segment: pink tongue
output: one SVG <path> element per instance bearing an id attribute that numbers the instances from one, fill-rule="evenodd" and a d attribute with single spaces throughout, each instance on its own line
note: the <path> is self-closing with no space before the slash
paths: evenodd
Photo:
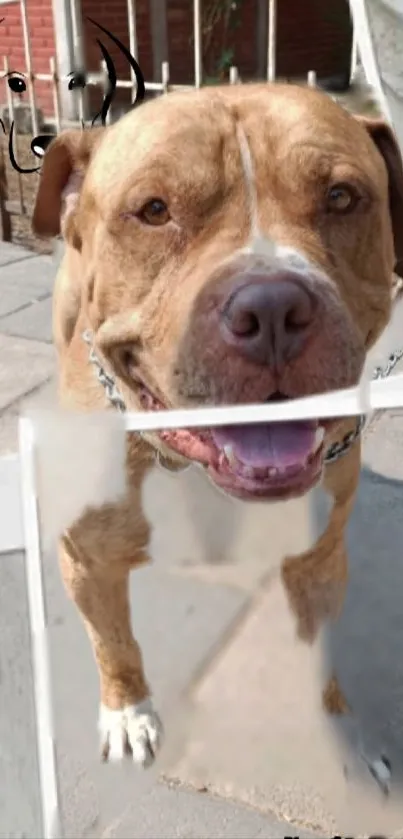
<path id="1" fill-rule="evenodd" d="M 314 445 L 315 431 L 317 426 L 315 422 L 287 422 L 262 425 L 229 426 L 210 430 L 216 446 L 221 450 L 227 445 L 231 445 L 236 458 L 246 466 L 261 468 L 271 467 L 284 468 L 299 464 L 304 464 Z"/>

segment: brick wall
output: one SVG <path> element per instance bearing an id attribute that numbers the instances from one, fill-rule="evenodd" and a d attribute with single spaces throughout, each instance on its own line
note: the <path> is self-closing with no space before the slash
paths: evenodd
<path id="1" fill-rule="evenodd" d="M 50 58 L 55 55 L 55 44 L 53 24 L 52 0 L 29 0 L 27 7 L 28 21 L 32 39 L 31 44 L 33 69 L 35 73 L 50 73 Z M 19 4 L 5 4 L 0 7 L 0 19 L 5 18 L 0 25 L 0 76 L 3 76 L 3 63 L 5 55 L 9 60 L 10 70 L 17 70 L 25 74 L 26 68 L 22 24 Z M 35 87 L 37 104 L 45 114 L 52 113 L 53 109 L 52 89 L 50 83 L 37 81 Z M 6 103 L 6 82 L 0 77 L 0 103 Z M 27 94 L 22 97 L 24 101 L 28 101 Z"/>
<path id="2" fill-rule="evenodd" d="M 320 75 L 331 75 L 349 67 L 351 36 L 349 28 L 348 0 L 278 0 L 278 31 L 277 68 L 278 75 L 290 77 L 304 75 L 313 68 Z M 82 0 L 85 53 L 89 70 L 99 70 L 101 54 L 95 39 L 100 36 L 115 62 L 119 78 L 130 78 L 129 68 L 125 58 L 109 38 L 101 33 L 87 19 L 88 15 L 108 28 L 128 46 L 127 0 Z M 170 67 L 170 75 L 172 83 L 192 83 L 194 77 L 193 60 L 193 5 L 191 0 L 167 0 L 167 17 Z M 240 15 L 240 26 L 230 34 L 227 45 L 234 49 L 234 61 L 244 79 L 256 77 L 257 71 L 257 0 L 242 0 Z M 49 72 L 49 58 L 56 53 L 53 29 L 52 0 L 28 0 L 28 17 L 32 40 L 33 67 L 36 73 Z M 20 13 L 18 4 L 0 6 L 0 17 L 6 18 L 0 27 L 0 60 L 7 54 L 12 69 L 24 72 L 25 63 Z M 147 81 L 153 78 L 153 61 L 149 6 L 149 0 L 137 0 L 137 31 L 140 65 Z M 205 59 L 205 70 L 210 75 L 215 75 L 218 61 L 222 52 L 222 27 L 218 24 L 215 28 L 210 50 Z M 50 83 L 36 82 L 37 102 L 47 116 L 54 112 Z M 92 89 L 90 95 L 91 112 L 96 113 L 102 100 L 102 92 Z M 117 101 L 123 103 L 128 102 L 129 92 L 119 91 Z M 0 79 L 0 102 L 5 102 L 5 81 Z"/>
<path id="3" fill-rule="evenodd" d="M 319 76 L 329 76 L 349 69 L 352 37 L 348 4 L 347 0 L 285 0 L 280 0 L 278 4 L 277 25 L 278 48 L 277 53 L 277 74 L 289 77 L 306 75 L 309 70 L 315 70 Z"/>

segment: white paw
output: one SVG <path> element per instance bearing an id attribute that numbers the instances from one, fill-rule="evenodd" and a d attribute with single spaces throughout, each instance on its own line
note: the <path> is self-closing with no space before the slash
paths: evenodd
<path id="1" fill-rule="evenodd" d="M 112 710 L 101 704 L 100 710 L 99 727 L 101 735 L 101 743 L 102 755 L 105 760 L 116 761 L 122 760 L 124 756 L 131 753 L 134 762 L 146 768 L 152 764 L 160 747 L 162 738 L 162 724 L 157 714 L 154 710 L 150 698 L 136 705 L 128 706 L 121 710 Z"/>

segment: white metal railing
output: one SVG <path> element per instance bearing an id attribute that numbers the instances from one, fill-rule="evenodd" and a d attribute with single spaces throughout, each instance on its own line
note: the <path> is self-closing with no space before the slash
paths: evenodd
<path id="1" fill-rule="evenodd" d="M 27 14 L 28 0 L 0 0 L 0 5 L 19 4 L 22 24 L 28 98 L 32 122 L 33 136 L 38 134 L 37 100 L 35 90 L 35 82 L 47 82 L 52 86 L 53 108 L 53 118 L 49 118 L 47 122 L 53 122 L 57 134 L 73 122 L 64 118 L 62 104 L 62 85 L 67 83 L 67 79 L 60 76 L 55 57 L 50 58 L 49 73 L 34 73 L 32 58 L 32 41 Z M 194 76 L 193 84 L 170 84 L 170 70 L 168 60 L 161 63 L 161 81 L 145 81 L 145 91 L 165 93 L 175 90 L 183 90 L 200 87 L 202 83 L 202 0 L 193 0 L 193 30 Z M 86 73 L 86 88 L 78 87 L 73 94 L 77 98 L 78 124 L 85 124 L 88 108 L 88 87 L 100 87 L 106 91 L 108 80 L 104 62 L 100 62 L 99 71 Z M 277 0 L 267 0 L 268 13 L 267 52 L 267 80 L 274 81 L 276 77 L 277 16 Z M 69 0 L 73 47 L 76 68 L 82 69 L 84 65 L 84 52 L 81 5 L 80 0 Z M 136 58 L 138 53 L 135 0 L 127 0 L 127 15 L 130 53 Z M 10 123 L 14 121 L 14 147 L 18 153 L 18 129 L 15 121 L 16 111 L 16 95 L 7 87 L 7 99 Z M 130 67 L 130 79 L 117 78 L 116 89 L 131 91 L 131 101 L 135 99 L 137 86 L 134 70 Z M 18 173 L 18 194 L 17 207 L 11 202 L 7 202 L 11 212 L 22 214 L 29 212 L 30 208 L 24 207 L 22 183 L 23 174 Z M 229 84 L 242 82 L 236 65 L 229 68 Z M 357 43 L 355 38 L 350 70 L 355 71 L 357 56 Z M 316 77 L 313 69 L 308 75 L 308 85 L 316 86 Z M 10 72 L 9 60 L 6 56 L 3 61 L 4 73 Z M 110 123 L 110 111 L 106 121 Z"/>
<path id="2" fill-rule="evenodd" d="M 269 0 L 268 7 L 268 33 L 267 37 L 268 43 L 267 66 L 267 79 L 271 82 L 275 81 L 276 75 L 276 46 L 277 24 L 277 0 Z"/>

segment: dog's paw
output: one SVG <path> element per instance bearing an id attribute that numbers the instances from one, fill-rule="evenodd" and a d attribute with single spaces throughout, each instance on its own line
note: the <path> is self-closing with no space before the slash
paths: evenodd
<path id="1" fill-rule="evenodd" d="M 154 710 L 150 698 L 136 705 L 128 706 L 121 710 L 112 710 L 101 704 L 99 726 L 101 737 L 102 759 L 112 761 L 121 761 L 125 755 L 131 755 L 134 762 L 146 768 L 153 763 L 160 746 L 162 738 L 162 725 L 158 715 Z"/>

